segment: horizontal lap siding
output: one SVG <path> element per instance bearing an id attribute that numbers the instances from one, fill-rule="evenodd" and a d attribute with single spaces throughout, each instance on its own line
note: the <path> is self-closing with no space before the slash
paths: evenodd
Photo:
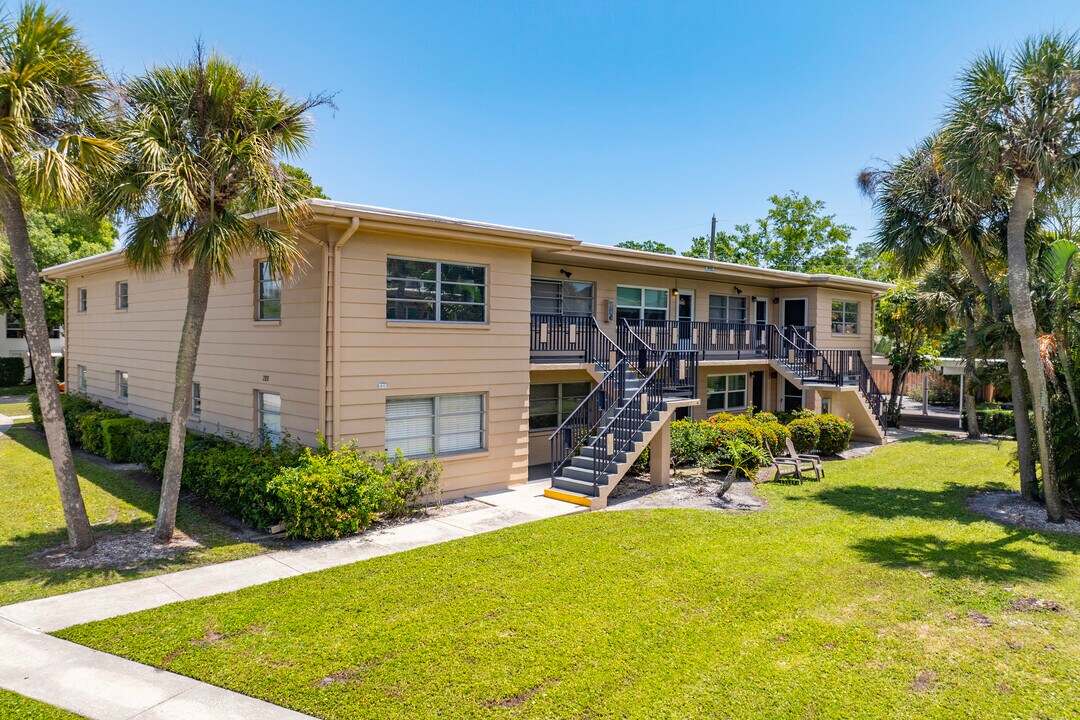
<path id="1" fill-rule="evenodd" d="M 820 288 L 816 288 L 816 305 L 810 317 L 816 321 L 817 326 L 815 344 L 821 349 L 856 349 L 861 351 L 864 360 L 869 366 L 871 357 L 873 332 L 872 321 L 873 297 L 869 294 Z M 831 320 L 833 300 L 853 301 L 859 303 L 858 334 L 833 334 Z"/>
<path id="2" fill-rule="evenodd" d="M 203 411 L 201 418 L 191 423 L 193 429 L 250 436 L 254 429 L 254 390 L 281 393 L 283 404 L 283 426 L 290 435 L 303 442 L 314 443 L 319 415 L 317 397 L 321 250 L 305 244 L 307 266 L 284 285 L 281 323 L 255 323 L 253 316 L 255 255 L 245 255 L 233 260 L 234 278 L 213 284 L 194 378 L 201 384 Z M 187 273 L 169 271 L 142 276 L 122 267 L 68 279 L 67 373 L 70 390 L 78 390 L 77 365 L 87 366 L 88 394 L 109 405 L 148 419 L 166 419 L 171 411 L 176 358 L 186 305 Z M 129 403 L 123 404 L 115 398 L 115 371 L 129 372 Z M 123 280 L 129 282 L 129 310 L 115 311 L 115 282 Z M 87 287 L 89 305 L 85 313 L 76 312 L 76 288 Z"/>
<path id="3" fill-rule="evenodd" d="M 443 488 L 450 496 L 485 487 L 500 487 L 527 480 L 528 450 L 529 318 L 531 259 L 530 250 L 371 234 L 360 231 L 342 250 L 341 277 L 341 401 L 342 437 L 368 449 L 385 448 L 385 404 L 388 397 L 441 395 L 459 393 L 483 393 L 487 395 L 487 449 L 481 452 L 440 458 L 444 468 Z M 482 264 L 488 266 L 488 324 L 475 326 L 427 323 L 399 323 L 386 321 L 386 264 L 388 256 Z"/>

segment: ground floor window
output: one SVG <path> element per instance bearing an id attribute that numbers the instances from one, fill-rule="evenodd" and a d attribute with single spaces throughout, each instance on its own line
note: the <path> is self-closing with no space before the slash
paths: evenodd
<path id="1" fill-rule="evenodd" d="M 257 422 L 259 438 L 259 442 L 274 445 L 280 444 L 282 435 L 282 406 L 280 394 L 260 391 L 257 394 Z"/>
<path id="2" fill-rule="evenodd" d="M 400 450 L 405 456 L 416 457 L 451 454 L 484 449 L 485 445 L 485 396 L 481 394 L 459 394 L 427 397 L 387 398 L 386 403 L 386 450 L 392 453 Z"/>
<path id="3" fill-rule="evenodd" d="M 85 365 L 77 365 L 77 383 L 79 392 L 85 394 L 87 391 L 87 369 Z"/>
<path id="4" fill-rule="evenodd" d="M 708 376 L 707 381 L 707 401 L 706 405 L 709 412 L 715 412 L 739 409 L 745 409 L 746 403 L 747 375 L 743 374 L 718 375 Z"/>
<path id="5" fill-rule="evenodd" d="M 583 382 L 530 384 L 529 424 L 530 430 L 554 430 L 576 409 L 590 392 L 593 387 L 589 381 Z"/>
<path id="6" fill-rule="evenodd" d="M 129 374 L 125 371 L 116 371 L 116 397 L 120 400 L 126 401 L 129 396 Z"/>

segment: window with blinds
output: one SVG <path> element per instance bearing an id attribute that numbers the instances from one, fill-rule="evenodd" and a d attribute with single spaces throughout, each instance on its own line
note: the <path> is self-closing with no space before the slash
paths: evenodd
<path id="1" fill-rule="evenodd" d="M 563 281 L 540 279 L 533 279 L 531 285 L 531 313 L 536 314 L 567 315 L 591 315 L 593 311 L 593 284 L 589 282 Z"/>
<path id="2" fill-rule="evenodd" d="M 399 450 L 406 456 L 415 457 L 452 454 L 483 449 L 485 445 L 485 397 L 481 394 L 463 394 L 428 397 L 400 398 L 388 398 L 386 402 L 386 451 L 393 453 Z"/>
<path id="3" fill-rule="evenodd" d="M 709 295 L 709 318 L 710 322 L 729 323 L 746 323 L 748 318 L 747 301 L 746 297 L 719 295 Z"/>

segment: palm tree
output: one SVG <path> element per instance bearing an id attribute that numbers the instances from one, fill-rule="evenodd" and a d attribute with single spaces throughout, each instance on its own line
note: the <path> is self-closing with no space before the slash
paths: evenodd
<path id="1" fill-rule="evenodd" d="M 127 260 L 135 269 L 147 272 L 159 271 L 169 264 L 178 271 L 189 270 L 186 314 L 180 336 L 168 447 L 155 532 L 157 542 L 168 542 L 173 534 L 182 473 L 193 377 L 212 283 L 232 276 L 230 259 L 242 251 L 256 250 L 266 256 L 275 275 L 287 279 L 300 255 L 292 229 L 305 216 L 304 186 L 280 167 L 280 156 L 292 156 L 308 145 L 312 126 L 309 110 L 332 101 L 326 95 L 296 101 L 214 53 L 206 56 L 200 46 L 187 64 L 151 68 L 146 74 L 127 83 L 123 90 L 124 110 L 117 135 L 127 151 L 103 195 L 105 205 L 121 210 L 133 220 L 124 240 Z M 240 198 L 263 207 L 276 207 L 280 230 L 234 211 Z"/>
<path id="2" fill-rule="evenodd" d="M 1075 184 L 1080 174 L 1080 36 L 1052 34 L 1027 39 L 1010 60 L 995 52 L 978 57 L 960 78 L 959 91 L 950 108 L 943 131 L 944 149 L 951 174 L 980 196 L 1004 178 L 1011 188 L 1007 230 L 1008 283 L 1013 323 L 1017 331 L 1030 383 L 1048 521 L 1064 522 L 1064 516 L 1050 436 L 1050 408 L 1047 376 L 1039 346 L 1039 330 L 1032 302 L 1026 238 L 1027 225 L 1037 198 Z"/>
<path id="3" fill-rule="evenodd" d="M 28 234 L 25 207 L 27 202 L 47 206 L 69 205 L 83 199 L 94 173 L 110 166 L 116 154 L 116 144 L 97 135 L 107 106 L 108 82 L 96 59 L 90 54 L 66 16 L 49 11 L 41 4 L 26 4 L 13 16 L 0 19 L 0 212 L 9 247 L 23 309 L 23 325 L 31 359 L 51 459 L 57 481 L 70 544 L 79 551 L 90 551 L 95 543 L 79 486 L 67 434 L 52 360 L 41 285 Z"/>
<path id="4" fill-rule="evenodd" d="M 861 189 L 874 200 L 879 222 L 875 237 L 878 248 L 895 256 L 906 275 L 922 273 L 935 262 L 962 266 L 975 286 L 988 302 L 991 322 L 1003 324 L 1006 312 L 995 282 L 1001 262 L 996 219 L 1001 212 L 998 187 L 993 188 L 989 197 L 977 198 L 944 172 L 940 150 L 940 137 L 933 135 L 887 168 L 862 170 L 858 179 Z M 1032 500 L 1037 492 L 1030 422 L 1025 411 L 1028 403 L 1018 335 L 1006 332 L 1001 342 L 1011 380 L 1014 407 L 1022 409 L 1014 414 L 1018 448 L 1018 461 L 1022 494 Z M 964 319 L 966 355 L 972 355 L 973 330 Z M 970 381 L 972 367 L 966 369 Z"/>
<path id="5" fill-rule="evenodd" d="M 1072 329 L 1080 317 L 1080 245 L 1070 239 L 1058 239 L 1049 244 L 1040 255 L 1038 266 L 1041 286 L 1039 295 L 1043 299 L 1053 332 L 1053 346 L 1060 363 L 1074 423 L 1080 428 L 1080 398 L 1077 391 L 1072 363 Z"/>

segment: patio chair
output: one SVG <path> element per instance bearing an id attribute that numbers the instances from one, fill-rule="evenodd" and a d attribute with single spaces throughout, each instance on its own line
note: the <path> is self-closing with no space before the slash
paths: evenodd
<path id="1" fill-rule="evenodd" d="M 820 457 L 816 455 L 800 454 L 797 451 L 790 437 L 785 438 L 788 453 L 788 457 L 805 463 L 810 463 L 814 465 L 818 481 L 823 478 L 825 474 L 824 467 Z"/>
<path id="2" fill-rule="evenodd" d="M 771 464 L 775 471 L 772 481 L 777 481 L 785 476 L 796 477 L 801 485 L 804 479 L 802 473 L 805 464 L 805 469 L 815 469 L 815 473 L 817 472 L 813 465 L 784 455 L 774 455 L 767 442 L 764 444 L 765 450 L 769 457 Z"/>

